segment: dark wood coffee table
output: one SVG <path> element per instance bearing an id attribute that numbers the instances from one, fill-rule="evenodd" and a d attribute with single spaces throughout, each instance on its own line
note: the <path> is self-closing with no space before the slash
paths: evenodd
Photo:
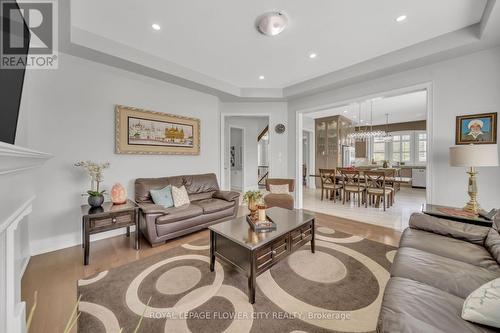
<path id="1" fill-rule="evenodd" d="M 255 233 L 246 220 L 245 216 L 210 226 L 210 271 L 214 271 L 216 257 L 222 261 L 231 265 L 248 276 L 248 295 L 250 303 L 255 303 L 255 291 L 256 277 L 270 268 L 307 243 L 311 242 L 311 252 L 315 253 L 315 234 L 314 230 L 315 216 L 300 210 L 293 211 L 275 207 L 267 210 L 267 214 L 277 225 L 277 230 L 264 233 Z"/>

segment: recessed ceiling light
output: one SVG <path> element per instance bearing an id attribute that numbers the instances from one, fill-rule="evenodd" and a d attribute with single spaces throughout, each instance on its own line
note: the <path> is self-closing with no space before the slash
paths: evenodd
<path id="1" fill-rule="evenodd" d="M 347 113 L 349 111 L 345 110 L 344 109 L 343 113 Z"/>
<path id="2" fill-rule="evenodd" d="M 316 53 L 313 53 L 309 54 L 309 56 L 310 59 L 314 59 L 318 56 L 317 55 Z"/>
<path id="3" fill-rule="evenodd" d="M 260 75 L 259 78 L 259 80 L 263 80 L 266 78 L 262 75 Z"/>
<path id="4" fill-rule="evenodd" d="M 407 16 L 405 15 L 401 15 L 396 18 L 396 22 L 400 23 L 406 20 L 407 18 Z"/>
<path id="5" fill-rule="evenodd" d="M 161 28 L 159 24 L 154 23 L 153 25 L 152 23 L 152 28 L 157 31 L 159 31 Z"/>

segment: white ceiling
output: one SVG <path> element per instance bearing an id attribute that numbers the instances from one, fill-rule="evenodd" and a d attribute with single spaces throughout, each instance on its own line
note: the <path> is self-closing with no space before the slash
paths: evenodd
<path id="1" fill-rule="evenodd" d="M 373 125 L 380 125 L 386 123 L 386 114 L 389 115 L 388 123 L 398 123 L 422 120 L 426 120 L 427 110 L 427 94 L 425 90 L 412 93 L 379 99 L 373 100 Z M 370 123 L 370 101 L 361 101 L 361 120 L 359 116 L 359 103 L 344 106 L 315 112 L 307 114 L 308 117 L 315 118 L 320 118 L 337 115 L 342 115 L 352 120 L 357 123 L 362 120 L 361 124 L 365 125 Z"/>
<path id="2" fill-rule="evenodd" d="M 143 1 L 131 0 L 71 0 L 71 26 L 173 63 L 193 71 L 240 88 L 281 88 L 335 71 L 473 25 L 481 20 L 487 0 L 317 0 L 313 1 L 295 0 L 188 0 L 176 1 L 154 0 Z M 289 27 L 278 37 L 261 36 L 254 27 L 256 16 L 271 10 L 282 10 L 289 18 Z M 409 17 L 404 23 L 396 23 L 394 18 L 404 13 Z M 161 25 L 161 31 L 153 31 L 152 22 Z M 307 56 L 313 51 L 319 55 L 313 61 Z M 259 75 L 265 75 L 265 80 L 258 80 Z"/>

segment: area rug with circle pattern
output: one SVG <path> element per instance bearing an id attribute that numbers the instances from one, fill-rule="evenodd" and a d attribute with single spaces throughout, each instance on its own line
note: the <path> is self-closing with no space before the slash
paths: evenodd
<path id="1" fill-rule="evenodd" d="M 316 253 L 312 255 L 309 244 L 298 250 L 257 278 L 256 302 L 252 305 L 247 300 L 247 279 L 243 274 L 224 264 L 216 262 L 215 272 L 209 270 L 209 241 L 207 237 L 121 267 L 99 273 L 95 276 L 78 281 L 78 293 L 82 296 L 79 308 L 81 315 L 78 322 L 78 333 L 117 333 L 123 328 L 124 333 L 133 332 L 139 321 L 143 317 L 139 332 L 260 332 L 374 332 L 384 289 L 389 278 L 389 272 L 396 248 L 341 232 L 320 225 L 316 230 Z"/>

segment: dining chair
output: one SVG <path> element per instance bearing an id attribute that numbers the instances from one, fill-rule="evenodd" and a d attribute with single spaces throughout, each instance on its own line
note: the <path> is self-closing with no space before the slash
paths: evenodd
<path id="1" fill-rule="evenodd" d="M 393 192 L 392 203 L 396 202 L 395 201 L 396 192 L 400 190 L 400 183 L 395 181 L 395 178 L 400 175 L 398 175 L 397 169 L 388 169 L 384 170 L 386 174 L 386 182 L 387 186 L 392 188 Z"/>
<path id="2" fill-rule="evenodd" d="M 346 198 L 349 202 L 351 193 L 352 193 L 355 200 L 356 195 L 358 195 L 358 207 L 360 207 L 361 202 L 365 203 L 366 199 L 365 194 L 366 187 L 363 183 L 360 174 L 360 170 L 344 169 L 340 169 L 342 177 L 343 185 L 343 191 L 342 196 L 343 204 L 345 204 Z"/>
<path id="3" fill-rule="evenodd" d="M 367 199 L 365 202 L 365 207 L 368 207 L 368 203 L 372 204 L 376 200 L 376 207 L 380 207 L 380 201 L 383 200 L 383 208 L 386 212 L 386 207 L 390 207 L 393 203 L 394 193 L 394 189 L 386 185 L 386 171 L 365 171 L 364 176 L 367 187 L 366 190 Z"/>
<path id="4" fill-rule="evenodd" d="M 327 194 L 327 199 L 333 195 L 334 202 L 336 202 L 336 192 L 342 188 L 342 185 L 338 184 L 336 178 L 336 169 L 319 169 L 321 181 L 321 200 L 323 200 L 325 190 Z"/>

